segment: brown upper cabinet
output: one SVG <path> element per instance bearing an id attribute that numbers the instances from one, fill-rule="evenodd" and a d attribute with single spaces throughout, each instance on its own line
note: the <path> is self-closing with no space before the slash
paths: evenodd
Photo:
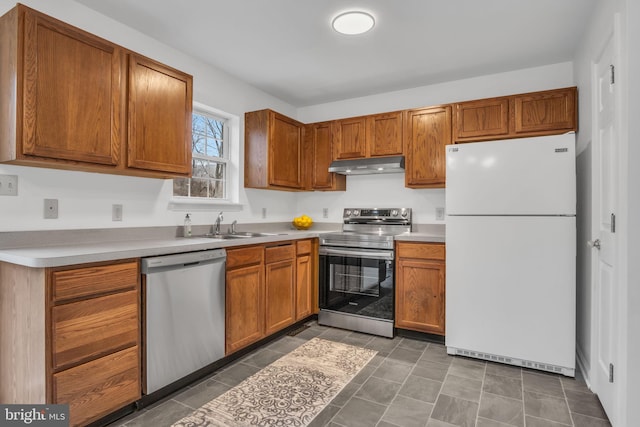
<path id="1" fill-rule="evenodd" d="M 334 159 L 350 159 L 383 156 L 402 155 L 403 151 L 402 134 L 402 111 L 338 120 L 334 122 L 333 139 L 335 150 Z"/>
<path id="2" fill-rule="evenodd" d="M 287 190 L 295 191 L 305 189 L 303 169 L 303 156 L 304 128 L 303 124 L 276 112 L 271 110 L 262 110 L 245 113 L 245 153 L 244 186 L 248 188 Z"/>
<path id="3" fill-rule="evenodd" d="M 405 127 L 404 133 L 406 158 L 405 163 L 405 186 L 411 188 L 444 188 L 446 167 L 445 158 L 445 146 L 451 143 L 451 106 L 444 106 L 410 110 L 405 111 L 404 123 Z"/>
<path id="4" fill-rule="evenodd" d="M 455 143 L 556 134 L 577 130 L 577 87 L 567 88 L 471 101 L 454 104 L 455 115 L 454 120 L 454 139 Z"/>
<path id="5" fill-rule="evenodd" d="M 192 77 L 133 53 L 115 44 L 24 6 L 18 5 L 0 18 L 0 96 L 4 101 L 0 108 L 0 161 L 33 166 L 167 178 L 175 176 L 189 176 L 191 171 L 191 129 Z"/>
<path id="6" fill-rule="evenodd" d="M 342 191 L 346 190 L 346 176 L 328 172 L 328 169 L 333 159 L 332 128 L 332 122 L 323 122 L 311 124 L 306 126 L 305 134 L 310 152 L 309 159 L 311 163 L 310 171 L 311 175 L 310 181 L 311 189 L 315 190 L 330 191 Z"/>

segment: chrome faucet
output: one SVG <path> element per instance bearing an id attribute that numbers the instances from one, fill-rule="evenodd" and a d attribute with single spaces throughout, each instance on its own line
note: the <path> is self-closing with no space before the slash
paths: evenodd
<path id="1" fill-rule="evenodd" d="M 220 233 L 220 226 L 221 222 L 223 219 L 223 213 L 224 212 L 220 211 L 215 222 L 214 229 L 214 235 L 219 235 Z"/>
<path id="2" fill-rule="evenodd" d="M 236 230 L 235 228 L 237 224 L 237 220 L 234 220 L 232 223 L 230 228 L 229 229 L 229 233 L 232 234 L 236 234 Z"/>

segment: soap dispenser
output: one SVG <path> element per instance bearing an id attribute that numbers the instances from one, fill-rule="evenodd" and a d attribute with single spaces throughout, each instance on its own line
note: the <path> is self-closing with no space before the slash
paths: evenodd
<path id="1" fill-rule="evenodd" d="M 184 220 L 184 229 L 183 231 L 184 237 L 191 237 L 192 233 L 191 226 L 191 220 L 190 215 L 191 214 L 187 213 Z"/>

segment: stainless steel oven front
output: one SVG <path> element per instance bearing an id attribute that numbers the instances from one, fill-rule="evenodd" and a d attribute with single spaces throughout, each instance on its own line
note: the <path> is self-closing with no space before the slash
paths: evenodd
<path id="1" fill-rule="evenodd" d="M 319 250 L 320 266 L 319 277 L 320 289 L 319 302 L 320 306 L 319 323 L 393 338 L 394 300 L 394 251 L 390 249 L 370 249 L 364 248 L 321 246 Z"/>

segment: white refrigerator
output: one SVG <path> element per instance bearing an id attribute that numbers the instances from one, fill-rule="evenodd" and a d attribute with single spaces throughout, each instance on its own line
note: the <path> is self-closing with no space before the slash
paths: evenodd
<path id="1" fill-rule="evenodd" d="M 575 376 L 576 280 L 576 217 L 575 134 L 462 144 L 446 146 L 446 344 L 448 353 L 472 357 L 553 372 L 569 376 Z"/>

